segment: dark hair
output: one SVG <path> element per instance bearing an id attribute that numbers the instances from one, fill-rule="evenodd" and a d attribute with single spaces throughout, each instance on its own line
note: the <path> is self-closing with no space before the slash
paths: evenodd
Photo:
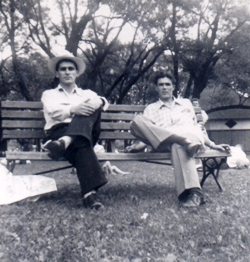
<path id="1" fill-rule="evenodd" d="M 59 84 L 60 83 L 59 78 L 55 77 L 54 78 L 52 84 L 52 88 L 56 88 Z"/>
<path id="2" fill-rule="evenodd" d="M 64 62 L 69 62 L 73 63 L 77 71 L 78 69 L 78 67 L 77 62 L 76 64 L 73 60 L 65 58 L 66 59 L 59 60 L 56 65 L 56 71 L 58 71 L 60 64 Z"/>
<path id="3" fill-rule="evenodd" d="M 157 72 L 154 78 L 154 84 L 157 85 L 158 80 L 162 78 L 167 78 L 171 80 L 173 84 L 173 78 L 171 74 L 164 72 Z"/>

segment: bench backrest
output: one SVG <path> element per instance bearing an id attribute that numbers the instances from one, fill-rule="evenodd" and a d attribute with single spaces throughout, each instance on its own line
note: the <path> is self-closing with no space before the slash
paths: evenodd
<path id="1" fill-rule="evenodd" d="M 2 135 L 2 139 L 43 139 L 45 135 L 43 129 L 45 122 L 43 112 L 42 103 L 40 102 L 7 101 L 1 101 Z M 131 122 L 136 114 L 141 114 L 146 106 L 138 105 L 110 105 L 106 112 L 102 112 L 101 119 L 101 130 L 100 139 L 105 140 L 124 140 L 135 139 L 133 135 L 129 132 Z M 199 107 L 195 107 L 195 109 L 198 121 L 202 122 L 201 112 Z"/>
<path id="2" fill-rule="evenodd" d="M 43 128 L 45 123 L 42 106 L 42 102 L 33 102 L 11 101 L 2 101 L 1 104 L 2 126 L 2 138 L 5 139 L 40 139 L 44 138 L 44 133 Z M 101 118 L 101 131 L 100 139 L 135 139 L 129 132 L 130 124 L 136 113 L 142 113 L 145 107 L 144 106 L 122 105 L 110 105 L 107 111 L 102 113 Z"/>

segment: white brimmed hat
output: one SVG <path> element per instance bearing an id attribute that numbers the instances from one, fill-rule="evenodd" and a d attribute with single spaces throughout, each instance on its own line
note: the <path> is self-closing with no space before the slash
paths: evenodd
<path id="1" fill-rule="evenodd" d="M 48 61 L 48 67 L 51 73 L 52 72 L 54 75 L 56 72 L 56 66 L 58 62 L 64 59 L 72 60 L 72 61 L 76 63 L 78 67 L 78 72 L 80 76 L 85 70 L 86 66 L 84 62 L 81 58 L 76 57 L 72 54 L 66 50 L 59 55 L 61 56 L 57 56 L 52 58 Z"/>

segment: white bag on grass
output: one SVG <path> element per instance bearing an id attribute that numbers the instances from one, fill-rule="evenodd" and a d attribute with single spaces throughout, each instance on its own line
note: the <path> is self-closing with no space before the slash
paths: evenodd
<path id="1" fill-rule="evenodd" d="M 56 183 L 54 179 L 43 176 L 28 175 L 20 176 L 14 176 L 4 165 L 0 164 L 0 205 L 5 205 L 20 201 L 21 200 L 32 197 L 55 191 L 57 190 Z"/>
<path id="2" fill-rule="evenodd" d="M 230 150 L 231 156 L 229 157 L 227 157 L 227 163 L 230 169 L 231 168 L 237 168 L 239 169 L 246 168 L 249 166 L 250 162 L 245 153 L 242 149 L 241 145 L 237 144 L 239 145 L 234 146 L 230 146 Z"/>

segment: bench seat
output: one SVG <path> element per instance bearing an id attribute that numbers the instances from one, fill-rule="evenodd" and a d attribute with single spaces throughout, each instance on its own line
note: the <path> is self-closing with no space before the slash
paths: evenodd
<path id="1" fill-rule="evenodd" d="M 125 160 L 129 161 L 133 160 L 137 161 L 138 160 L 145 160 L 143 161 L 152 160 L 164 160 L 172 158 L 170 153 L 149 153 L 145 152 L 139 153 L 115 153 L 109 152 L 107 153 L 97 153 L 97 156 L 100 161 L 107 160 Z M 6 151 L 5 154 L 6 159 L 11 160 L 51 160 L 51 158 L 49 157 L 47 152 L 34 152 L 12 151 Z M 197 153 L 198 154 L 194 157 L 198 159 L 214 157 L 214 158 L 227 157 L 229 156 L 228 153 L 215 150 L 207 149 L 206 151 Z"/>
<path id="2" fill-rule="evenodd" d="M 45 138 L 45 134 L 43 129 L 45 122 L 43 113 L 42 102 L 37 102 L 9 101 L 2 101 L 1 104 L 2 139 L 6 139 L 8 142 L 7 151 L 5 152 L 5 156 L 8 162 L 8 167 L 13 172 L 15 160 L 42 160 L 51 161 L 47 152 L 41 152 L 41 141 Z M 107 111 L 101 113 L 101 127 L 100 142 L 105 145 L 106 153 L 97 153 L 97 156 L 100 161 L 148 161 L 171 160 L 171 153 L 151 153 L 147 152 L 137 153 L 119 153 L 115 152 L 115 147 L 114 143 L 118 140 L 122 141 L 123 147 L 121 151 L 134 140 L 136 139 L 130 132 L 130 124 L 136 114 L 141 114 L 146 106 L 134 105 L 110 105 Z M 206 150 L 203 152 L 199 152 L 196 156 L 197 159 L 201 159 L 203 175 L 201 182 L 202 187 L 207 177 L 211 175 L 213 176 L 220 190 L 222 189 L 218 181 L 218 179 L 220 168 L 230 154 L 225 152 L 221 152 L 216 150 Z M 13 140 L 13 139 L 21 141 L 27 140 L 36 145 L 36 152 L 30 151 L 16 151 L 9 147 L 9 141 Z M 200 108 L 195 108 L 198 121 L 202 122 L 202 117 Z"/>

